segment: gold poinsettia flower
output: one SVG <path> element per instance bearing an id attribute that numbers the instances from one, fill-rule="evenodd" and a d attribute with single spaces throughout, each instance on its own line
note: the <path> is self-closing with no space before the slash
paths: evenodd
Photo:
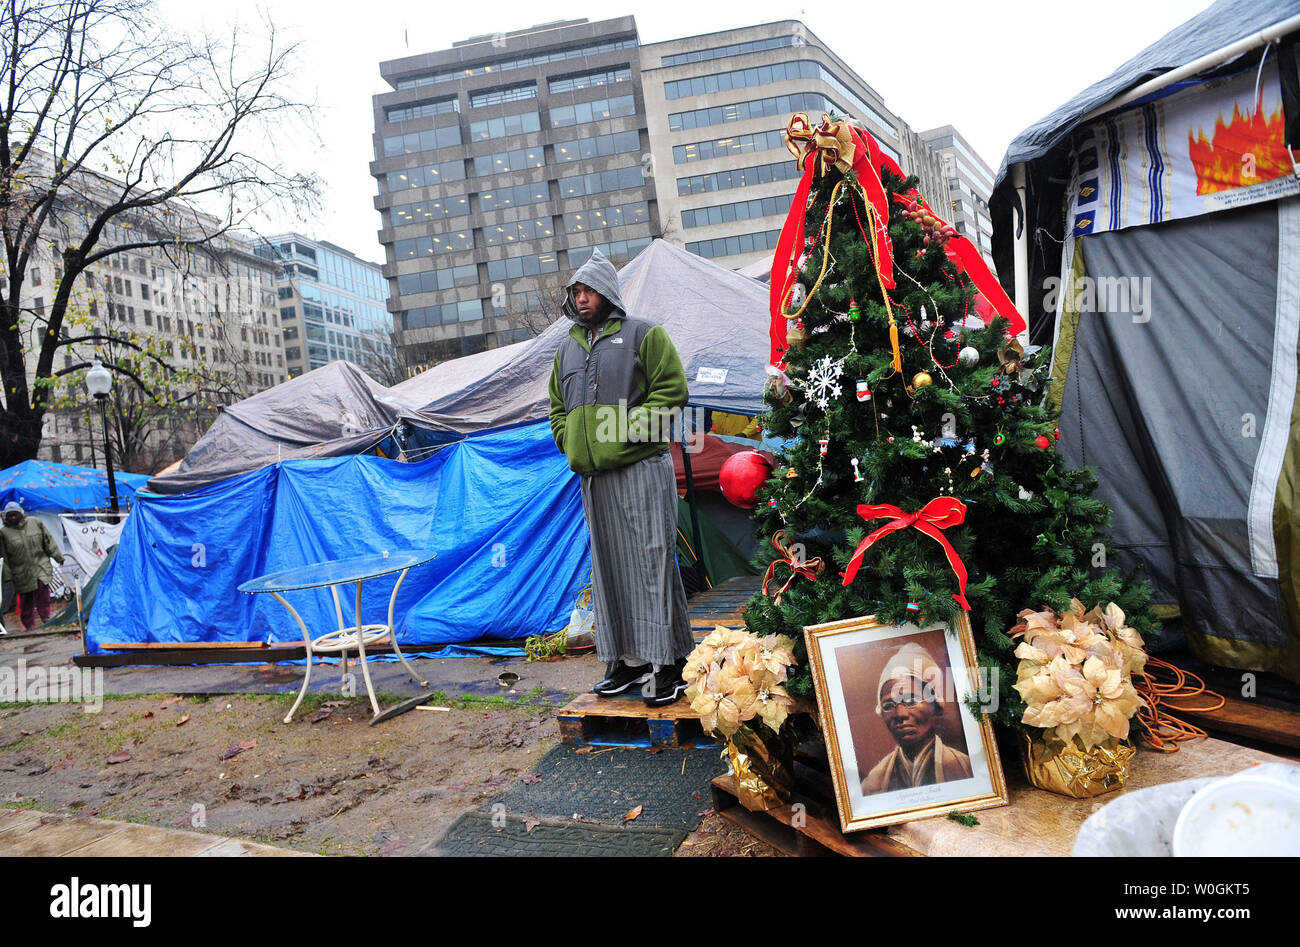
<path id="1" fill-rule="evenodd" d="M 1120 668 L 1110 667 L 1097 658 L 1091 658 L 1084 664 L 1083 675 L 1095 690 L 1092 696 L 1095 706 L 1094 721 L 1110 735 L 1118 739 L 1126 739 L 1130 729 L 1130 718 L 1144 703 Z"/>
<path id="2" fill-rule="evenodd" d="M 757 714 L 769 728 L 775 731 L 779 730 L 794 705 L 794 701 L 782 687 L 774 685 L 760 689 L 756 695 Z"/>

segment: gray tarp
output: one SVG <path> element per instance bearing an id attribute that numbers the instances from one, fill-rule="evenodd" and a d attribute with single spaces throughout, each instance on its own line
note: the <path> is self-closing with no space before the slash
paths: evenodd
<path id="1" fill-rule="evenodd" d="M 620 293 L 630 315 L 664 325 L 686 369 L 691 404 L 741 414 L 755 414 L 763 410 L 762 396 L 769 345 L 767 288 L 754 280 L 658 239 L 619 272 Z M 549 411 L 548 383 L 554 356 L 573 323 L 561 317 L 534 340 L 442 364 L 392 389 L 406 402 L 418 402 L 421 415 L 438 427 L 466 433 L 546 418 Z"/>
<path id="2" fill-rule="evenodd" d="M 446 362 L 388 390 L 349 362 L 335 362 L 226 408 L 173 473 L 152 478 L 148 489 L 161 493 L 180 493 L 285 459 L 334 456 L 363 452 L 382 442 L 401 419 L 439 440 L 546 418 L 549 412 L 548 382 L 554 355 L 572 323 L 563 317 L 535 339 Z M 619 272 L 620 289 L 630 315 L 664 325 L 677 348 L 687 375 L 692 405 L 743 414 L 761 412 L 769 343 L 766 286 L 658 239 Z"/>
<path id="3" fill-rule="evenodd" d="M 1081 242 L 1086 274 L 1095 280 L 1143 274 L 1151 278 L 1150 309 L 1137 319 L 1130 313 L 1090 312 L 1078 321 L 1062 403 L 1060 450 L 1071 466 L 1093 466 L 1101 478 L 1097 496 L 1111 505 L 1113 541 L 1124 573 L 1141 563 L 1159 602 L 1180 602 L 1190 627 L 1218 637 L 1282 645 L 1286 623 L 1277 580 L 1254 575 L 1248 513 L 1255 468 L 1269 406 L 1276 320 L 1277 274 L 1272 264 L 1241 270 L 1242 260 L 1277 261 L 1279 203 L 1271 202 L 1232 211 L 1088 236 Z M 1290 413 L 1290 402 L 1277 408 Z"/>

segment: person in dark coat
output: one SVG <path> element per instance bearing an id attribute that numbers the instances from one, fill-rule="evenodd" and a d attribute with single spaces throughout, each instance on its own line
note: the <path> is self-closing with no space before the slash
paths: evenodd
<path id="1" fill-rule="evenodd" d="M 0 555 L 3 559 L 5 572 L 12 578 L 14 588 L 18 596 L 18 609 L 24 630 L 32 630 L 49 619 L 51 613 L 49 585 L 53 578 L 52 558 L 62 565 L 64 558 L 52 536 L 41 521 L 27 516 L 19 503 L 10 501 L 3 509 L 3 525 L 0 529 Z"/>

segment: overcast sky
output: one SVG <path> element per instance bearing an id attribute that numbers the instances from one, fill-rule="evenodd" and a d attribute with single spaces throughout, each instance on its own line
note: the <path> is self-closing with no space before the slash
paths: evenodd
<path id="1" fill-rule="evenodd" d="M 165 13 L 178 27 L 225 31 L 233 21 L 255 31 L 268 14 L 280 34 L 301 44 L 300 92 L 316 102 L 315 118 L 323 146 L 307 139 L 282 142 L 286 159 L 324 177 L 324 211 L 318 220 L 271 223 L 343 246 L 366 260 L 383 261 L 377 234 L 381 221 L 373 203 L 377 185 L 367 169 L 373 157 L 371 95 L 388 89 L 379 76 L 380 61 L 441 49 L 469 36 L 516 30 L 560 18 L 598 20 L 632 13 L 642 44 L 784 19 L 799 19 L 883 97 L 887 106 L 917 130 L 953 123 L 995 171 L 1014 135 L 1207 6 L 1209 0 L 1090 0 L 1088 4 L 989 0 L 927 0 L 905 3 L 750 0 L 746 4 L 675 0 L 629 0 L 614 4 L 575 0 L 547 3 L 495 0 L 478 3 L 376 0 L 226 0 L 216 5 L 184 0 L 160 0 Z"/>

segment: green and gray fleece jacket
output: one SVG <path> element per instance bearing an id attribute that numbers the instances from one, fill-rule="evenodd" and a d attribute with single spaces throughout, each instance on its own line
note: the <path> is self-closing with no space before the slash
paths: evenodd
<path id="1" fill-rule="evenodd" d="M 666 449 L 671 436 L 671 420 L 679 416 L 687 401 L 687 381 L 677 352 L 663 326 L 628 317 L 618 292 L 617 271 L 598 249 L 567 283 L 564 312 L 575 323 L 556 354 L 549 385 L 551 430 L 557 447 L 566 455 L 572 471 L 584 475 L 621 468 Z M 610 302 L 612 309 L 599 328 L 594 343 L 589 342 L 587 329 L 579 320 L 572 289 L 575 282 L 589 286 Z"/>

